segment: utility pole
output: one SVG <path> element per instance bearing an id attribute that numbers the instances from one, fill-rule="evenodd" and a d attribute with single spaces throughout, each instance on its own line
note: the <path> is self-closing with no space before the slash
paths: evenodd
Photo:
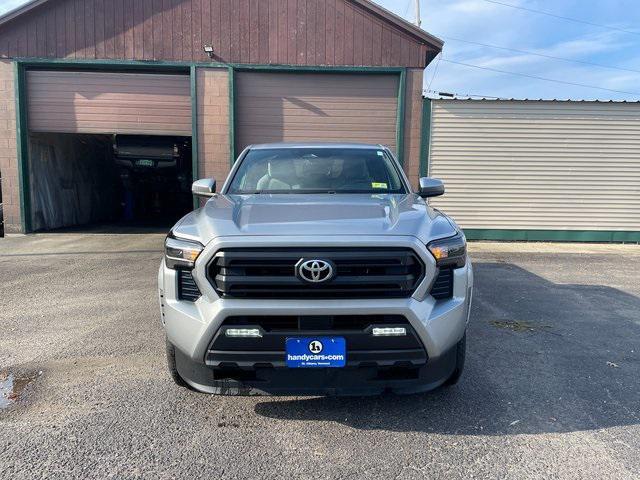
<path id="1" fill-rule="evenodd" d="M 421 23 L 420 6 L 420 0 L 415 0 L 415 16 L 416 14 L 415 24 L 419 27 L 421 27 Z"/>

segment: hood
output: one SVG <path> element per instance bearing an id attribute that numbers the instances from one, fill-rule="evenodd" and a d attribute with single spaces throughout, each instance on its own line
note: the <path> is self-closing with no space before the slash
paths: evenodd
<path id="1" fill-rule="evenodd" d="M 175 234 L 184 238 L 197 239 L 204 244 L 219 236 L 236 236 L 267 235 L 282 236 L 319 235 L 326 236 L 349 235 L 405 235 L 414 236 L 426 241 L 455 234 L 455 228 L 446 216 L 426 204 L 424 200 L 414 194 L 391 195 L 351 194 L 257 194 L 253 195 L 217 195 L 209 200 L 204 207 L 185 216 L 173 229 Z"/>

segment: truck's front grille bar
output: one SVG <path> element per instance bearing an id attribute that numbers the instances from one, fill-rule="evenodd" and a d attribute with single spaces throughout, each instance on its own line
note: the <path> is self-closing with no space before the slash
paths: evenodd
<path id="1" fill-rule="evenodd" d="M 218 294 L 224 297 L 243 298 L 270 298 L 283 299 L 306 298 L 396 298 L 409 297 L 423 278 L 424 266 L 415 252 L 407 248 L 316 248 L 312 249 L 296 248 L 253 248 L 249 249 L 226 249 L 217 253 L 208 268 L 209 279 Z M 317 259 L 331 261 L 335 267 L 335 277 L 325 282 L 314 284 L 305 282 L 296 276 L 296 265 L 303 259 Z"/>
<path id="2" fill-rule="evenodd" d="M 436 300 L 451 298 L 453 295 L 453 270 L 451 267 L 441 268 L 432 286 L 430 293 Z"/>
<path id="3" fill-rule="evenodd" d="M 178 270 L 178 299 L 183 300 L 194 302 L 200 298 L 201 294 L 199 289 L 193 278 L 191 271 L 187 270 Z"/>

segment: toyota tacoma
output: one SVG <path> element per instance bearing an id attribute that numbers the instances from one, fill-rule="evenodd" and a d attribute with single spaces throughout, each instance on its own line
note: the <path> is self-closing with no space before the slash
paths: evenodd
<path id="1" fill-rule="evenodd" d="M 467 255 L 465 236 L 452 219 L 430 206 L 427 198 L 444 194 L 442 181 L 424 176 L 415 194 L 392 151 L 381 145 L 347 144 L 281 144 L 249 145 L 239 157 L 218 194 L 215 179 L 197 180 L 192 189 L 195 196 L 208 198 L 205 205 L 182 218 L 168 234 L 158 280 L 161 318 L 166 333 L 168 368 L 176 384 L 202 392 L 230 394 L 365 395 L 389 391 L 399 393 L 419 392 L 458 382 L 464 366 L 467 327 L 472 296 L 473 270 Z"/>

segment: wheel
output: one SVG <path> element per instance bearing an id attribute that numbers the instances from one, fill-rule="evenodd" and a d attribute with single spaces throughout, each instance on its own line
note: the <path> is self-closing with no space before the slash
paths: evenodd
<path id="1" fill-rule="evenodd" d="M 456 348 L 456 365 L 453 372 L 449 378 L 445 381 L 444 385 L 448 386 L 455 385 L 459 380 L 463 372 L 464 368 L 466 353 L 466 331 L 461 340 L 457 343 Z"/>
<path id="2" fill-rule="evenodd" d="M 184 388 L 191 389 L 191 388 L 178 373 L 176 366 L 175 351 L 175 347 L 166 339 L 166 352 L 167 362 L 169 373 L 175 383 L 179 386 Z"/>

